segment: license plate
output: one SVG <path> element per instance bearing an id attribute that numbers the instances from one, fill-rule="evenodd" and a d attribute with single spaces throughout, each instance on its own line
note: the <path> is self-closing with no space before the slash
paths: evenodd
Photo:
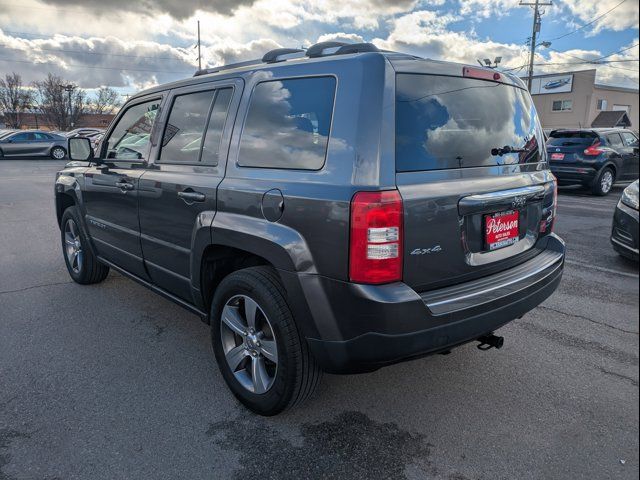
<path id="1" fill-rule="evenodd" d="M 509 246 L 517 242 L 519 238 L 519 211 L 515 210 L 511 210 L 490 214 L 484 216 L 485 232 L 485 247 L 489 250 L 495 250 Z"/>
<path id="2" fill-rule="evenodd" d="M 564 153 L 552 153 L 551 156 L 551 160 L 563 160 L 565 155 Z"/>

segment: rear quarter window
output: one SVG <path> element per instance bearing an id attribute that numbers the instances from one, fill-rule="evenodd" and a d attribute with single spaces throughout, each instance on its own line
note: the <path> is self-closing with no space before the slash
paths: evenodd
<path id="1" fill-rule="evenodd" d="M 327 76 L 289 79 L 261 82 L 256 85 L 252 94 L 240 142 L 238 165 L 245 167 L 314 170 L 320 169 L 324 164 L 330 132 L 336 85 L 336 78 Z"/>

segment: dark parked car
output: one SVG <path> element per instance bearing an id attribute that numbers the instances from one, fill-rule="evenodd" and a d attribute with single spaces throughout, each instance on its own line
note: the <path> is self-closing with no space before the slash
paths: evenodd
<path id="1" fill-rule="evenodd" d="M 639 184 L 637 180 L 625 189 L 620 200 L 617 205 L 614 216 L 611 238 L 612 246 L 620 255 L 633 260 L 638 261 L 639 257 Z"/>
<path id="2" fill-rule="evenodd" d="M 106 133 L 94 160 L 88 138 L 69 139 L 70 158 L 90 163 L 59 171 L 56 182 L 56 207 L 64 256 L 71 278 L 82 284 L 101 282 L 112 268 L 195 313 L 210 324 L 213 349 L 224 380 L 243 405 L 263 415 L 274 415 L 312 394 L 323 371 L 338 373 L 366 372 L 401 361 L 450 350 L 476 340 L 482 349 L 501 346 L 503 339 L 492 332 L 529 311 L 553 293 L 562 278 L 565 244 L 553 232 L 556 204 L 556 182 L 548 167 L 542 130 L 526 86 L 517 77 L 487 69 L 421 59 L 409 55 L 379 51 L 372 45 L 328 42 L 303 50 L 281 49 L 267 53 L 262 60 L 202 71 L 193 78 L 147 90 L 128 100 Z"/>
<path id="3" fill-rule="evenodd" d="M 61 136 L 42 131 L 17 131 L 4 136 L 0 137 L 0 157 L 20 157 L 45 156 L 60 160 L 66 157 L 67 139 Z"/>
<path id="4" fill-rule="evenodd" d="M 551 169 L 557 178 L 560 185 L 579 184 L 591 189 L 595 195 L 608 195 L 615 182 L 631 182 L 639 177 L 639 164 L 638 139 L 635 133 L 629 130 L 615 129 L 579 129 L 577 130 L 555 130 L 551 132 L 547 141 L 547 149 L 550 160 Z"/>

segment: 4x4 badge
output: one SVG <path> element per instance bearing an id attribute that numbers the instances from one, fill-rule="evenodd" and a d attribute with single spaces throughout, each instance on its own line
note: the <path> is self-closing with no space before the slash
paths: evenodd
<path id="1" fill-rule="evenodd" d="M 413 250 L 410 254 L 413 255 L 422 255 L 434 253 L 438 253 L 443 251 L 442 247 L 440 245 L 436 245 L 430 248 L 417 248 Z"/>

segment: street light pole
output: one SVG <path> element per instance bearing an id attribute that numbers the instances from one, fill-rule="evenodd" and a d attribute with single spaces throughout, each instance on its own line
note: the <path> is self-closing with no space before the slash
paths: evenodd
<path id="1" fill-rule="evenodd" d="M 530 47 L 530 55 L 528 77 L 528 90 L 531 91 L 532 87 L 532 80 L 534 64 L 537 35 L 540 31 L 541 21 L 540 6 L 549 6 L 553 4 L 550 2 L 541 3 L 540 0 L 535 0 L 535 3 L 526 3 L 522 1 L 520 2 L 520 6 L 534 6 L 534 14 L 532 32 Z"/>

